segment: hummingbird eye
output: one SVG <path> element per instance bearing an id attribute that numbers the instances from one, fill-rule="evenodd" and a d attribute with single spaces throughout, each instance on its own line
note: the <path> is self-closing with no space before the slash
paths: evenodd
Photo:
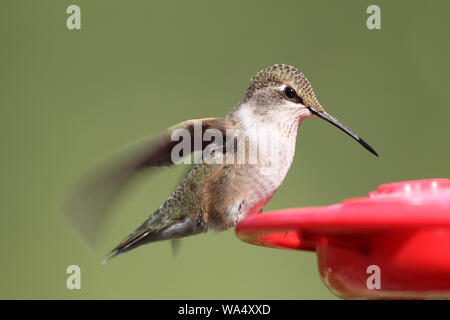
<path id="1" fill-rule="evenodd" d="M 291 87 L 290 86 L 286 86 L 284 90 L 284 93 L 287 98 L 291 100 L 294 100 L 295 102 L 304 104 L 303 99 L 297 95 L 296 91 Z"/>
<path id="2" fill-rule="evenodd" d="M 296 98 L 297 96 L 296 92 L 295 91 L 292 87 L 288 86 L 286 86 L 284 90 L 284 93 L 287 98 L 292 99 Z"/>

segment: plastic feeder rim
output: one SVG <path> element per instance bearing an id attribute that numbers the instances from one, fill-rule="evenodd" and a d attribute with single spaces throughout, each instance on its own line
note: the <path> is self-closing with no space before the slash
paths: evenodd
<path id="1" fill-rule="evenodd" d="M 370 192 L 367 197 L 346 200 L 338 204 L 329 206 L 288 209 L 250 216 L 242 220 L 236 227 L 236 234 L 241 240 L 254 244 L 268 247 L 315 251 L 318 257 L 319 272 L 323 281 L 331 291 L 343 298 L 450 298 L 450 179 L 429 179 L 394 183 L 382 185 L 375 191 Z"/>

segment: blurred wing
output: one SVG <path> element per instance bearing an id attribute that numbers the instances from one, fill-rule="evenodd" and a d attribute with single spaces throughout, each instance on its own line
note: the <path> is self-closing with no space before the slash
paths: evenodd
<path id="1" fill-rule="evenodd" d="M 192 152 L 203 150 L 211 141 L 204 142 L 202 138 L 205 131 L 209 129 L 216 129 L 222 132 L 224 137 L 226 129 L 234 127 L 234 122 L 228 118 L 204 118 L 206 119 L 189 120 L 170 128 L 158 137 L 151 139 L 146 138 L 123 148 L 100 165 L 78 185 L 66 205 L 64 212 L 64 218 L 74 230 L 78 234 L 91 245 L 95 245 L 105 214 L 113 201 L 120 193 L 124 187 L 130 183 L 137 174 L 149 168 L 174 165 L 172 158 L 172 148 L 182 140 L 173 141 L 171 137 L 179 128 L 190 134 L 184 137 L 190 138 Z"/>

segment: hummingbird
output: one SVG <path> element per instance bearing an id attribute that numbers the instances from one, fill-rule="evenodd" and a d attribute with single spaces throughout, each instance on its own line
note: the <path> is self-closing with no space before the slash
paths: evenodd
<path id="1" fill-rule="evenodd" d="M 135 143 L 132 147 L 125 148 L 125 156 L 119 157 L 97 174 L 82 184 L 80 190 L 75 197 L 77 210 L 71 210 L 71 219 L 80 221 L 80 211 L 85 225 L 96 225 L 111 201 L 116 197 L 121 189 L 134 177 L 148 168 L 169 166 L 175 163 L 173 150 L 179 142 L 173 139 L 173 132 L 181 130 L 188 133 L 189 145 L 188 152 L 205 151 L 208 147 L 215 160 L 220 159 L 224 161 L 204 161 L 195 164 L 176 188 L 169 198 L 157 209 L 133 232 L 115 247 L 109 254 L 108 260 L 145 244 L 157 241 L 177 239 L 210 231 L 223 231 L 235 226 L 238 222 L 248 215 L 261 213 L 263 208 L 283 182 L 294 158 L 296 140 L 299 127 L 303 120 L 313 117 L 321 118 L 342 130 L 374 155 L 378 156 L 375 150 L 339 121 L 327 113 L 318 101 L 310 83 L 303 73 L 293 66 L 282 64 L 277 64 L 259 71 L 253 78 L 243 97 L 227 116 L 220 118 L 208 118 L 186 121 L 172 127 L 156 138 Z M 229 132 L 233 132 L 232 137 L 244 138 L 244 152 L 236 155 L 236 143 L 223 142 L 219 139 L 202 139 L 209 129 L 226 137 Z M 266 152 L 253 163 L 249 163 L 248 159 L 251 145 L 256 146 L 257 152 L 270 139 L 270 146 L 265 148 Z M 272 170 L 268 174 L 266 169 L 272 166 Z"/>

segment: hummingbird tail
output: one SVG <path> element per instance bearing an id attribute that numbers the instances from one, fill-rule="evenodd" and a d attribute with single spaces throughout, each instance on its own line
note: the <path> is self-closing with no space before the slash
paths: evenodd
<path id="1" fill-rule="evenodd" d="M 153 242 L 150 240 L 151 234 L 150 236 L 151 230 L 144 232 L 138 229 L 124 240 L 112 250 L 109 252 L 108 257 L 101 264 L 106 264 L 109 260 L 135 248 L 140 245 L 149 242 Z M 152 241 L 157 241 L 156 239 Z"/>
<path id="2" fill-rule="evenodd" d="M 196 220 L 186 216 L 183 220 L 167 221 L 162 228 L 158 228 L 152 227 L 152 221 L 155 221 L 153 216 L 157 217 L 161 214 L 157 211 L 135 231 L 131 234 L 110 252 L 108 258 L 102 263 L 104 264 L 113 258 L 118 256 L 139 246 L 148 243 L 163 240 L 172 240 L 208 231 L 204 225 L 199 223 Z M 174 253 L 177 248 L 173 247 Z"/>

